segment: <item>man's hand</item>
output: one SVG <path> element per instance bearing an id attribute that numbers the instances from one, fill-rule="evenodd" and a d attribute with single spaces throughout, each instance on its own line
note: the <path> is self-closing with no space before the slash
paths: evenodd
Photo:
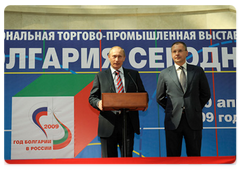
<path id="1" fill-rule="evenodd" d="M 102 111 L 103 109 L 102 104 L 102 100 L 100 100 L 97 105 L 100 110 Z"/>

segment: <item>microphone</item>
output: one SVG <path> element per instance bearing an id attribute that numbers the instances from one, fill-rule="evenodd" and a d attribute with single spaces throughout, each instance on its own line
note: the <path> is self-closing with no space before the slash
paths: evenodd
<path id="1" fill-rule="evenodd" d="M 132 77 L 129 71 L 128 74 L 132 80 L 136 87 L 136 92 L 138 92 L 138 87 L 136 83 Z"/>

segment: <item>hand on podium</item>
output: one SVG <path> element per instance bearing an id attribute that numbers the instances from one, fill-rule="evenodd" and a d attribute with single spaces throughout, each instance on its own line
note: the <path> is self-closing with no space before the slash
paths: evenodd
<path id="1" fill-rule="evenodd" d="M 102 104 L 102 100 L 101 100 L 97 103 L 97 107 L 102 111 L 103 109 Z"/>

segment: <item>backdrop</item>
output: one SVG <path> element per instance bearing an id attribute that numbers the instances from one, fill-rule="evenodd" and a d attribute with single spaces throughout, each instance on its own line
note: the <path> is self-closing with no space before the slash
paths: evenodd
<path id="1" fill-rule="evenodd" d="M 110 48 L 117 45 L 125 49 L 126 57 L 123 67 L 139 71 L 145 88 L 149 95 L 149 109 L 145 112 L 140 112 L 140 135 L 135 135 L 134 157 L 166 157 L 166 149 L 164 126 L 164 111 L 156 102 L 156 89 L 158 77 L 162 70 L 172 65 L 171 50 L 171 44 L 176 41 L 183 41 L 187 44 L 189 53 L 187 59 L 188 63 L 200 66 L 204 69 L 211 89 L 211 98 L 204 108 L 202 113 L 204 121 L 202 147 L 202 156 L 236 156 L 236 30 L 5 30 L 5 58 L 4 102 L 5 110 L 4 116 L 5 152 L 5 160 L 55 158 L 101 158 L 100 140 L 97 136 L 98 112 L 89 106 L 88 99 L 95 74 L 109 67 L 107 56 Z M 182 156 L 186 156 L 184 142 Z"/>

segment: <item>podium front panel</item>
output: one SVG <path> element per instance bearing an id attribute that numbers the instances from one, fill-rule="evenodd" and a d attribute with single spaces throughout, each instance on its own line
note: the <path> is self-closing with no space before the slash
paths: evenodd
<path id="1" fill-rule="evenodd" d="M 144 93 L 102 93 L 102 97 L 103 109 L 104 111 L 115 110 L 127 109 L 133 111 L 139 110 L 143 110 L 147 107 L 148 103 L 147 98 L 147 93 L 143 92 Z"/>

